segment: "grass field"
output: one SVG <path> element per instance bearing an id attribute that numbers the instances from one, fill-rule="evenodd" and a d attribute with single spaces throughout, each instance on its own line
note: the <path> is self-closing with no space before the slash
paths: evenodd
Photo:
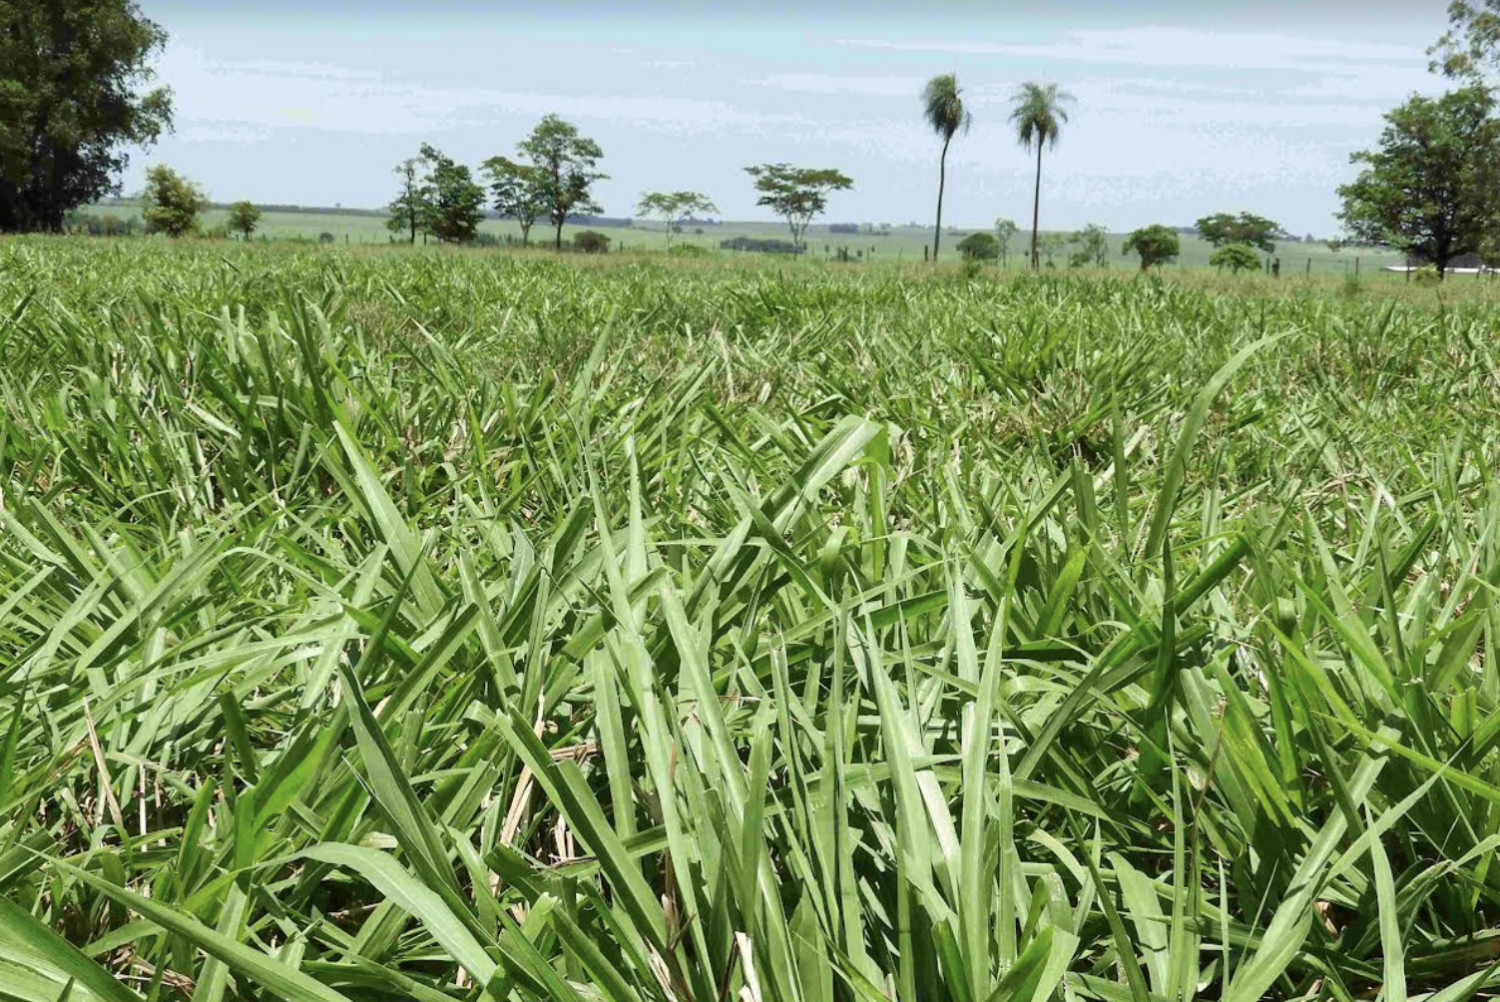
<path id="1" fill-rule="evenodd" d="M 0 242 L 0 736 L 0 1000 L 308 1001 L 493 999 L 994 1002 L 1305 999 L 1464 1002 L 1500 984 L 1500 603 L 1500 352 L 1488 283 L 1430 289 L 1196 278 L 1016 277 L 778 262 L 553 259 L 543 255 L 35 239 Z"/>
<path id="2" fill-rule="evenodd" d="M 322 233 L 331 234 L 339 244 L 389 244 L 391 237 L 381 213 L 352 211 L 328 212 L 309 209 L 304 211 L 265 211 L 260 221 L 257 234 L 272 240 L 317 240 Z M 841 247 L 867 256 L 864 260 L 876 264 L 920 262 L 933 237 L 930 225 L 892 225 L 885 235 L 831 233 L 826 222 L 813 225 L 806 236 L 809 256 L 829 257 Z M 1287 241 L 1277 245 L 1285 275 L 1341 276 L 1354 270 L 1357 257 L 1361 274 L 1403 262 L 1401 256 L 1387 249 L 1350 247 L 1335 253 L 1324 244 Z M 789 231 L 781 222 L 728 222 L 712 227 L 689 226 L 673 241 L 717 250 L 721 241 L 743 236 L 758 239 L 790 240 Z M 666 248 L 664 226 L 658 221 L 636 220 L 631 227 L 601 229 L 628 251 L 658 251 Z M 1168 267 L 1180 269 L 1208 268 L 1213 247 L 1195 235 L 1181 236 L 1181 256 Z M 1028 260 L 1029 230 L 1013 237 L 1006 263 L 1011 270 L 1023 270 Z M 1121 255 L 1124 233 L 1110 236 L 1110 267 L 1129 271 L 1138 265 L 1137 257 Z M 112 213 L 120 218 L 139 218 L 140 204 L 128 201 L 87 209 L 92 214 Z M 484 220 L 480 232 L 519 239 L 520 228 L 511 221 Z M 947 230 L 940 254 L 946 259 L 959 260 L 955 248 L 962 235 L 973 229 Z M 206 229 L 228 224 L 227 209 L 211 209 L 201 216 Z M 554 235 L 544 222 L 532 228 L 531 241 L 547 245 Z M 1052 258 L 1056 269 L 1066 269 L 1070 249 L 1062 249 Z M 565 225 L 564 240 L 588 227 Z M 1015 218 L 1030 218 L 1026 211 L 1014 209 Z"/>

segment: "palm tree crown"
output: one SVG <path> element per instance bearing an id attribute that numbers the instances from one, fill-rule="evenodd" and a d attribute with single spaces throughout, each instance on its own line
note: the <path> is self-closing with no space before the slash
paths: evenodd
<path id="1" fill-rule="evenodd" d="M 1068 123 L 1068 114 L 1063 104 L 1075 100 L 1071 94 L 1059 90 L 1057 85 L 1029 82 L 1022 85 L 1014 96 L 1010 120 L 1016 126 L 1018 141 L 1029 151 L 1036 145 L 1055 146 L 1062 125 Z"/>
<path id="2" fill-rule="evenodd" d="M 967 131 L 971 122 L 971 116 L 964 106 L 955 74 L 950 73 L 934 77 L 927 84 L 923 93 L 924 118 L 933 130 L 947 143 L 960 129 Z"/>

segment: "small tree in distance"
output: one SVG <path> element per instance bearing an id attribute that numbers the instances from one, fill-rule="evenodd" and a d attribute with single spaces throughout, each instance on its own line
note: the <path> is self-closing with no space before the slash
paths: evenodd
<path id="1" fill-rule="evenodd" d="M 704 194 L 690 191 L 643 193 L 635 211 L 643 218 L 659 218 L 665 223 L 667 247 L 671 247 L 672 236 L 686 218 L 719 213 L 717 206 Z"/>
<path id="2" fill-rule="evenodd" d="M 1200 236 L 1215 247 L 1240 244 L 1260 249 L 1268 254 L 1275 253 L 1275 240 L 1284 230 L 1272 220 L 1243 211 L 1236 216 L 1221 212 L 1196 220 L 1195 228 Z"/>
<path id="3" fill-rule="evenodd" d="M 248 201 L 240 201 L 232 204 L 229 209 L 229 225 L 232 230 L 241 234 L 243 240 L 248 241 L 255 229 L 261 216 L 261 210 Z"/>
<path id="4" fill-rule="evenodd" d="M 1069 266 L 1073 268 L 1090 267 L 1102 269 L 1108 267 L 1108 232 L 1106 227 L 1100 224 L 1089 224 L 1069 237 L 1069 243 L 1078 247 L 1069 257 Z"/>
<path id="5" fill-rule="evenodd" d="M 457 163 L 425 142 L 421 148 L 421 160 L 430 167 L 422 189 L 424 200 L 423 226 L 440 242 L 467 243 L 475 239 L 484 203 L 484 190 L 474 182 L 468 167 Z"/>
<path id="6" fill-rule="evenodd" d="M 523 247 L 529 245 L 529 232 L 536 220 L 547 211 L 548 207 L 541 185 L 541 175 L 538 168 L 511 160 L 502 156 L 488 158 L 481 166 L 481 170 L 489 177 L 493 208 L 503 217 L 516 220 L 521 230 Z"/>
<path id="7" fill-rule="evenodd" d="M 576 127 L 554 114 L 547 114 L 519 146 L 520 151 L 537 170 L 536 193 L 555 230 L 555 248 L 562 248 L 562 229 L 569 215 L 577 213 L 598 213 L 604 210 L 594 199 L 591 190 L 595 183 L 608 177 L 596 168 L 603 154 L 596 142 L 580 135 Z"/>
<path id="8" fill-rule="evenodd" d="M 838 170 L 829 168 L 798 168 L 785 163 L 775 163 L 744 168 L 754 179 L 755 189 L 761 193 L 756 205 L 767 207 L 787 221 L 795 247 L 803 248 L 805 232 L 812 219 L 825 211 L 829 192 L 852 189 L 853 181 Z"/>
<path id="9" fill-rule="evenodd" d="M 1008 249 L 1011 241 L 1019 230 L 1018 225 L 1012 220 L 1005 218 L 997 218 L 994 227 L 995 235 L 999 248 L 1001 267 L 1005 266 L 1008 262 Z"/>
<path id="10" fill-rule="evenodd" d="M 1210 265 L 1221 270 L 1227 268 L 1234 274 L 1249 270 L 1259 270 L 1261 262 L 1255 248 L 1246 244 L 1228 244 L 1215 250 L 1210 257 Z"/>
<path id="11" fill-rule="evenodd" d="M 197 232 L 199 224 L 198 216 L 207 206 L 207 200 L 198 188 L 185 178 L 165 165 L 158 165 L 149 170 L 146 176 L 145 205 L 142 214 L 149 232 L 161 232 L 175 238 Z"/>
<path id="12" fill-rule="evenodd" d="M 1133 252 L 1139 254 L 1142 272 L 1176 258 L 1180 251 L 1180 242 L 1178 234 L 1169 227 L 1159 224 L 1154 224 L 1131 232 L 1122 246 L 1122 255 L 1127 255 Z"/>
<path id="13" fill-rule="evenodd" d="M 409 242 L 413 244 L 426 211 L 424 195 L 421 190 L 418 168 L 419 161 L 415 158 L 407 158 L 393 169 L 401 181 L 401 191 L 388 208 L 389 216 L 386 221 L 386 227 L 395 234 L 407 233 Z"/>
<path id="14" fill-rule="evenodd" d="M 982 231 L 970 234 L 958 243 L 957 249 L 964 259 L 982 261 L 996 260 L 1000 255 L 1000 245 L 996 237 L 990 233 Z"/>

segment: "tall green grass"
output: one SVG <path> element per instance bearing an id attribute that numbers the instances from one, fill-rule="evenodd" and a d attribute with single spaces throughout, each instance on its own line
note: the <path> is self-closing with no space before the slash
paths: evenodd
<path id="1" fill-rule="evenodd" d="M 933 279 L 818 269 L 598 267 L 526 257 L 112 247 L 32 240 L 0 246 L 0 1000 L 373 1000 L 522 999 L 1041 1002 L 1291 998 L 1462 1001 L 1500 983 L 1500 731 L 1497 362 L 1494 307 L 1310 295 L 1228 295 L 1153 281 Z"/>

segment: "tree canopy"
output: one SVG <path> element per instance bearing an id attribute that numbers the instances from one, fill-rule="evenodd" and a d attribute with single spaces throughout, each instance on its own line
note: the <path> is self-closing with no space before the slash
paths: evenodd
<path id="1" fill-rule="evenodd" d="M 421 159 L 427 166 L 427 173 L 422 186 L 423 226 L 439 242 L 466 243 L 473 240 L 483 216 L 485 192 L 472 178 L 469 168 L 457 162 L 425 142 L 421 147 Z"/>
<path id="2" fill-rule="evenodd" d="M 1072 234 L 1068 243 L 1077 248 L 1069 257 L 1069 266 L 1075 268 L 1088 267 L 1107 268 L 1109 255 L 1108 230 L 1103 224 L 1089 224 Z"/>
<path id="3" fill-rule="evenodd" d="M 573 214 L 600 213 L 604 210 L 592 196 L 592 185 L 609 177 L 596 168 L 603 154 L 597 142 L 580 135 L 576 127 L 554 114 L 547 114 L 538 124 L 528 138 L 519 144 L 519 150 L 538 171 L 535 191 L 555 229 L 555 247 L 562 247 L 562 228 L 568 216 Z"/>
<path id="4" fill-rule="evenodd" d="M 255 229 L 261 216 L 261 210 L 253 204 L 247 201 L 241 201 L 231 204 L 229 211 L 229 225 L 231 229 L 241 234 L 247 241 Z"/>
<path id="5" fill-rule="evenodd" d="M 854 181 L 836 169 L 795 167 L 785 163 L 774 163 L 744 168 L 754 178 L 754 187 L 760 194 L 756 205 L 767 207 L 787 221 L 795 246 L 804 247 L 803 237 L 811 220 L 826 210 L 827 197 L 832 191 L 851 189 Z"/>
<path id="6" fill-rule="evenodd" d="M 1350 161 L 1366 165 L 1356 180 L 1338 189 L 1344 205 L 1338 216 L 1354 239 L 1393 246 L 1433 263 L 1441 277 L 1453 257 L 1480 250 L 1485 233 L 1496 225 L 1500 212 L 1500 123 L 1494 116 L 1494 97 L 1487 88 L 1475 85 L 1432 98 L 1416 96 L 1387 115 L 1377 149 L 1352 153 Z"/>
<path id="7" fill-rule="evenodd" d="M 1122 247 L 1122 254 L 1127 255 L 1133 252 L 1139 255 L 1142 271 L 1167 262 L 1177 257 L 1180 251 L 1180 240 L 1176 231 L 1162 224 L 1155 224 L 1132 231 L 1128 235 Z"/>
<path id="8" fill-rule="evenodd" d="M 1059 90 L 1058 85 L 1027 82 L 1018 89 L 1013 98 L 1009 119 L 1015 129 L 1018 142 L 1029 151 L 1035 147 L 1037 159 L 1033 207 L 1033 219 L 1031 249 L 1031 264 L 1034 269 L 1040 267 L 1039 246 L 1039 215 L 1042 156 L 1044 148 L 1055 147 L 1063 125 L 1069 121 L 1066 105 L 1074 100 L 1072 95 Z"/>
<path id="9" fill-rule="evenodd" d="M 717 206 L 703 193 L 693 191 L 643 192 L 635 212 L 643 218 L 660 218 L 665 224 L 667 244 L 670 248 L 672 236 L 683 220 L 695 216 L 719 213 Z"/>
<path id="10" fill-rule="evenodd" d="M 175 238 L 195 233 L 199 225 L 198 215 L 208 206 L 207 199 L 192 182 L 165 165 L 156 165 L 147 172 L 144 196 L 145 205 L 142 214 L 149 232 L 159 232 Z"/>
<path id="11" fill-rule="evenodd" d="M 1284 231 L 1280 225 L 1269 219 L 1247 212 L 1241 212 L 1237 215 L 1220 212 L 1198 219 L 1194 226 L 1201 237 L 1217 248 L 1232 244 L 1248 245 L 1268 253 L 1275 253 L 1275 241 Z"/>
<path id="12" fill-rule="evenodd" d="M 521 229 L 523 246 L 529 243 L 529 232 L 534 224 L 548 209 L 545 193 L 541 186 L 541 172 L 537 167 L 515 161 L 503 156 L 494 156 L 483 162 L 480 169 L 489 179 L 493 207 L 501 217 L 516 220 Z"/>
<path id="13" fill-rule="evenodd" d="M 1210 266 L 1221 269 L 1228 268 L 1234 275 L 1243 271 L 1258 270 L 1261 266 L 1261 260 L 1254 247 L 1243 243 L 1231 243 L 1218 248 L 1210 255 Z"/>
<path id="14" fill-rule="evenodd" d="M 119 175 L 128 163 L 127 147 L 152 145 L 171 124 L 172 100 L 166 87 L 149 88 L 154 76 L 148 60 L 165 46 L 166 32 L 145 17 L 132 0 L 0 0 L 0 230 L 59 230 L 67 211 L 119 190 Z"/>

